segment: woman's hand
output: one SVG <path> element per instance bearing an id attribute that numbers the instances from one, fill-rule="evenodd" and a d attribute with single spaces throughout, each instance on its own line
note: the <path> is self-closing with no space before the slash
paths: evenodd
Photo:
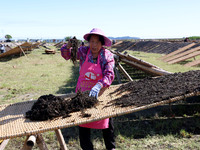
<path id="1" fill-rule="evenodd" d="M 97 100 L 98 96 L 98 95 L 102 87 L 102 85 L 98 83 L 91 89 L 91 90 L 89 94 L 89 96 L 95 97 Z"/>

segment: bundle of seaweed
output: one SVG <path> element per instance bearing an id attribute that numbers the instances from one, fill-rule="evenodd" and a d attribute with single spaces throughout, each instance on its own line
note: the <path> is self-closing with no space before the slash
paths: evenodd
<path id="1" fill-rule="evenodd" d="M 78 41 L 75 36 L 71 39 L 70 38 L 71 45 L 72 43 L 71 55 L 71 59 L 74 65 L 76 65 L 77 61 L 77 57 L 78 45 Z"/>
<path id="2" fill-rule="evenodd" d="M 70 100 L 66 100 L 63 98 L 58 97 L 51 94 L 47 95 L 44 95 L 38 98 L 38 99 L 34 104 L 30 110 L 26 112 L 26 118 L 28 118 L 31 120 L 42 121 L 51 119 L 49 120 L 51 120 L 57 117 L 61 117 L 61 116 L 65 118 L 70 116 L 70 113 L 74 112 L 81 111 L 83 117 L 89 117 L 89 115 L 85 114 L 84 111 L 85 109 L 94 107 L 98 102 L 98 100 L 97 99 L 93 97 L 89 97 L 89 93 L 87 92 L 82 92 L 78 91 L 75 97 L 71 98 Z"/>

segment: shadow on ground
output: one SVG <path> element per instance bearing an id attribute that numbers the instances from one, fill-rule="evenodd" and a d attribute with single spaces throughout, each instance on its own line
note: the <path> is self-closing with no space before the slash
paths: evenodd
<path id="1" fill-rule="evenodd" d="M 190 62 L 192 62 L 192 60 L 185 60 L 180 62 L 179 62 L 176 64 L 184 65 Z"/>
<path id="2" fill-rule="evenodd" d="M 115 129 L 116 135 L 120 134 L 126 137 L 135 138 L 135 139 L 140 138 L 144 138 L 149 135 L 157 135 L 155 134 L 164 135 L 171 134 L 175 135 L 180 136 L 180 130 L 184 130 L 189 133 L 194 134 L 200 134 L 200 114 L 199 116 L 200 110 L 200 104 L 183 104 L 169 105 L 159 106 L 154 108 L 148 109 L 141 111 L 118 117 L 114 118 L 115 124 Z"/>
<path id="3" fill-rule="evenodd" d="M 17 58 L 25 56 L 24 54 L 18 54 L 9 56 L 1 58 L 0 57 L 0 62 L 5 62 L 9 61 L 13 59 L 17 59 Z"/>
<path id="4" fill-rule="evenodd" d="M 59 87 L 59 90 L 55 93 L 57 94 L 61 94 L 74 93 L 76 88 L 77 80 L 78 82 L 79 72 L 79 66 L 77 65 L 78 66 L 73 66 L 72 69 L 72 75 L 69 79 L 63 86 Z"/>

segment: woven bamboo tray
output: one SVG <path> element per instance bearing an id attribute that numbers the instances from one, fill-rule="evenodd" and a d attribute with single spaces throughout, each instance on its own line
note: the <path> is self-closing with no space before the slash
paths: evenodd
<path id="1" fill-rule="evenodd" d="M 32 121 L 25 118 L 25 113 L 30 110 L 35 101 L 29 101 L 18 103 L 6 105 L 0 105 L 0 139 L 5 139 L 18 137 L 28 135 L 46 132 L 47 131 L 75 126 L 86 123 L 99 120 L 106 118 L 114 117 L 146 109 L 169 103 L 183 99 L 187 97 L 195 96 L 196 95 L 200 95 L 200 92 L 192 93 L 182 96 L 177 97 L 167 100 L 139 107 L 132 106 L 130 107 L 126 107 L 122 108 L 117 106 L 110 105 L 107 103 L 116 98 L 119 98 L 128 92 L 123 93 L 119 91 L 118 93 L 110 94 L 114 92 L 120 85 L 112 86 L 104 92 L 104 94 L 99 97 L 100 104 L 94 108 L 88 109 L 84 112 L 92 115 L 86 118 L 82 117 L 80 112 L 71 113 L 71 117 L 64 118 L 60 117 L 53 120 L 45 121 Z M 65 95 L 66 99 L 67 100 L 75 94 L 71 94 L 69 95 Z"/>

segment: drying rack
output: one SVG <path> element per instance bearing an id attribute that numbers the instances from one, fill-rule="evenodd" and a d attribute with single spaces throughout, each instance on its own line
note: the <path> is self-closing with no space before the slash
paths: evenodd
<path id="1" fill-rule="evenodd" d="M 195 92 L 179 96 L 166 100 L 138 107 L 134 106 L 122 107 L 111 105 L 110 102 L 115 99 L 121 97 L 125 94 L 129 94 L 129 91 L 121 91 L 117 89 L 122 85 L 116 85 L 110 87 L 106 90 L 104 92 L 99 98 L 99 103 L 96 107 L 85 110 L 85 113 L 90 114 L 90 117 L 82 117 L 81 112 L 76 112 L 69 114 L 72 116 L 65 118 L 60 117 L 52 120 L 44 121 L 32 121 L 25 118 L 26 112 L 31 109 L 32 106 L 36 100 L 17 103 L 5 105 L 0 105 L 0 140 L 4 140 L 19 137 L 25 136 L 36 135 L 41 138 L 41 133 L 49 131 L 55 131 L 60 144 L 61 148 L 65 150 L 67 149 L 61 133 L 59 129 L 66 128 L 76 126 L 82 124 L 91 122 L 107 118 L 119 116 L 139 111 L 155 107 L 161 105 L 174 102 L 180 100 L 184 99 L 188 97 L 196 96 L 200 95 L 200 92 Z M 59 96 L 68 100 L 76 94 L 68 94 Z M 44 145 L 44 140 L 40 140 L 40 142 L 43 141 L 43 146 L 40 147 L 40 149 L 48 149 Z M 26 139 L 26 143 L 27 141 L 29 139 Z M 25 149 L 27 148 L 22 148 Z"/>

